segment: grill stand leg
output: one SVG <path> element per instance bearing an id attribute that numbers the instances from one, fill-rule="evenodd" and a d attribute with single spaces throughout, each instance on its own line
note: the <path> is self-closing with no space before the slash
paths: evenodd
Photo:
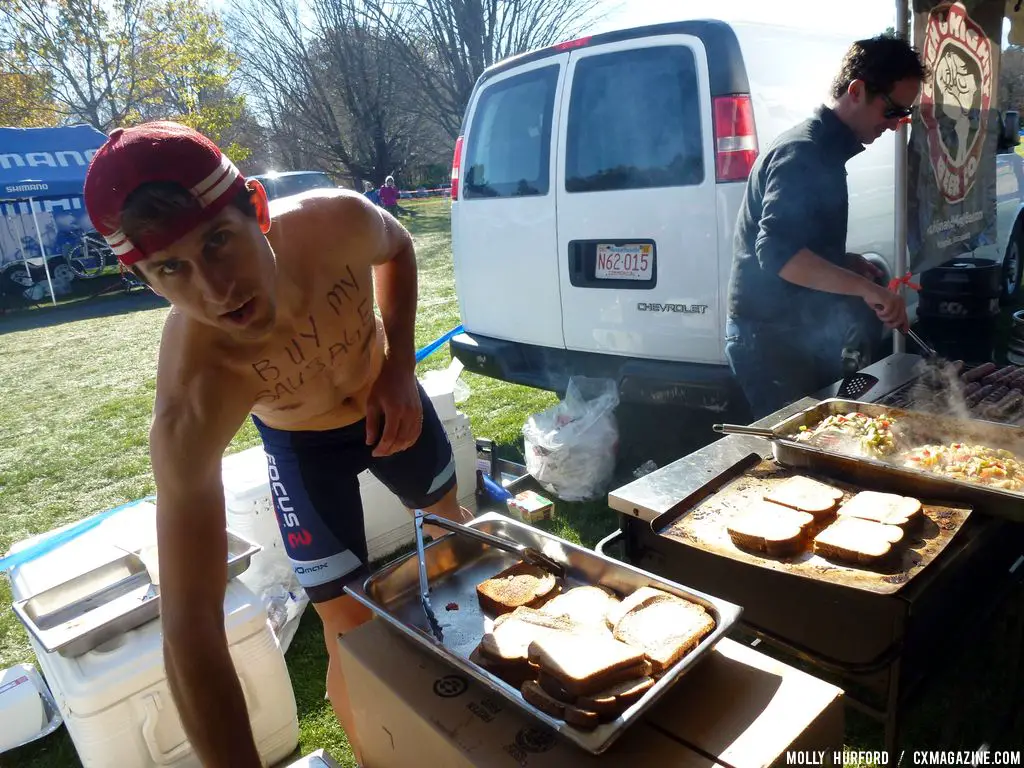
<path id="1" fill-rule="evenodd" d="M 888 752 L 890 759 L 890 765 L 894 765 L 898 757 L 898 752 L 901 720 L 900 715 L 900 707 L 901 657 L 897 657 L 889 667 L 887 672 L 888 680 L 888 687 L 884 725 L 884 749 Z"/>

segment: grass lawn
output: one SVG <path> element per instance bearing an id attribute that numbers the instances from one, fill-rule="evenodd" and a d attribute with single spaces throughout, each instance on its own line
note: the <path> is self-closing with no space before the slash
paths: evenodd
<path id="1" fill-rule="evenodd" d="M 147 452 L 147 432 L 154 392 L 157 346 L 167 306 L 143 296 L 130 299 L 131 311 L 122 310 L 122 297 L 97 298 L 81 308 L 33 312 L 0 318 L 0 550 L 5 553 L 15 541 L 155 492 Z M 447 200 L 402 201 L 416 215 L 403 218 L 415 236 L 420 267 L 420 292 L 416 340 L 420 347 L 458 324 L 459 314 L 454 289 Z M 936 748 L 943 734 L 967 747 L 980 727 L 977 721 L 949 722 L 952 701 L 985 698 L 999 685 L 999 667 L 992 660 L 1021 650 L 1004 646 L 998 627 L 977 637 L 979 652 L 941 678 L 928 692 L 929 705 L 910 723 L 909 733 L 921 739 L 915 748 Z M 316 613 L 308 610 L 287 657 L 299 711 L 302 754 L 324 747 L 345 765 L 353 764 L 345 737 L 323 697 L 326 656 Z M 471 418 L 474 435 L 495 438 L 502 456 L 521 461 L 521 427 L 526 416 L 556 402 L 551 394 L 463 374 L 473 394 L 461 407 Z M 592 547 L 616 522 L 604 504 L 558 505 L 555 533 Z M 3 766 L 67 766 L 79 764 L 65 728 L 58 733 L 1 759 Z M 0 579 L 0 668 L 34 659 L 25 633 L 10 609 L 11 594 L 7 579 Z M 851 715 L 846 745 L 860 749 L 880 749 L 880 731 Z M 623 430 L 663 432 L 667 417 L 624 419 L 619 413 Z M 248 422 L 233 439 L 229 453 L 257 445 L 260 438 Z M 711 436 L 696 416 L 693 421 L 677 425 L 699 445 Z M 442 350 L 423 364 L 423 370 L 447 366 L 448 354 Z M 682 453 L 676 447 L 654 456 L 659 464 Z M 624 462 L 626 471 L 649 456 L 638 454 Z"/>

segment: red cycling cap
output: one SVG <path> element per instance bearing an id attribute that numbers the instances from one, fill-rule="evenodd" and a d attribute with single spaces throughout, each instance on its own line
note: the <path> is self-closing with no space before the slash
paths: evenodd
<path id="1" fill-rule="evenodd" d="M 189 127 L 173 122 L 160 120 L 125 129 L 115 129 L 91 160 L 85 180 L 84 197 L 89 218 L 123 265 L 130 265 L 169 245 L 199 225 L 215 217 L 245 185 L 245 179 L 233 164 L 210 139 Z M 175 182 L 190 191 L 199 205 L 182 212 L 156 232 L 150 232 L 132 242 L 121 229 L 122 211 L 127 197 L 142 185 L 151 182 Z"/>

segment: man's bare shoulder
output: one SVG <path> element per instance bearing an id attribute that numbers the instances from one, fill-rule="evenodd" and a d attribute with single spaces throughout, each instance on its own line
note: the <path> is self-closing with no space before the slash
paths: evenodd
<path id="1" fill-rule="evenodd" d="M 336 189 L 317 189 L 298 195 L 282 198 L 272 201 L 270 207 L 272 222 L 286 226 L 293 221 L 299 221 L 305 224 L 312 220 L 321 220 L 341 227 L 357 225 L 368 226 L 377 226 L 381 220 L 378 210 L 366 197 L 351 190 L 338 188 Z"/>

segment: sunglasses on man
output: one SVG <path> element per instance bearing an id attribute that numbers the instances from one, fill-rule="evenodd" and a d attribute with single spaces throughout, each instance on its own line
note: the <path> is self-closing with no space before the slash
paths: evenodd
<path id="1" fill-rule="evenodd" d="M 914 106 L 908 107 L 901 106 L 895 103 L 888 94 L 882 93 L 880 95 L 886 105 L 883 115 L 884 119 L 889 120 L 895 119 L 902 120 L 909 119 L 912 115 L 914 110 Z"/>

